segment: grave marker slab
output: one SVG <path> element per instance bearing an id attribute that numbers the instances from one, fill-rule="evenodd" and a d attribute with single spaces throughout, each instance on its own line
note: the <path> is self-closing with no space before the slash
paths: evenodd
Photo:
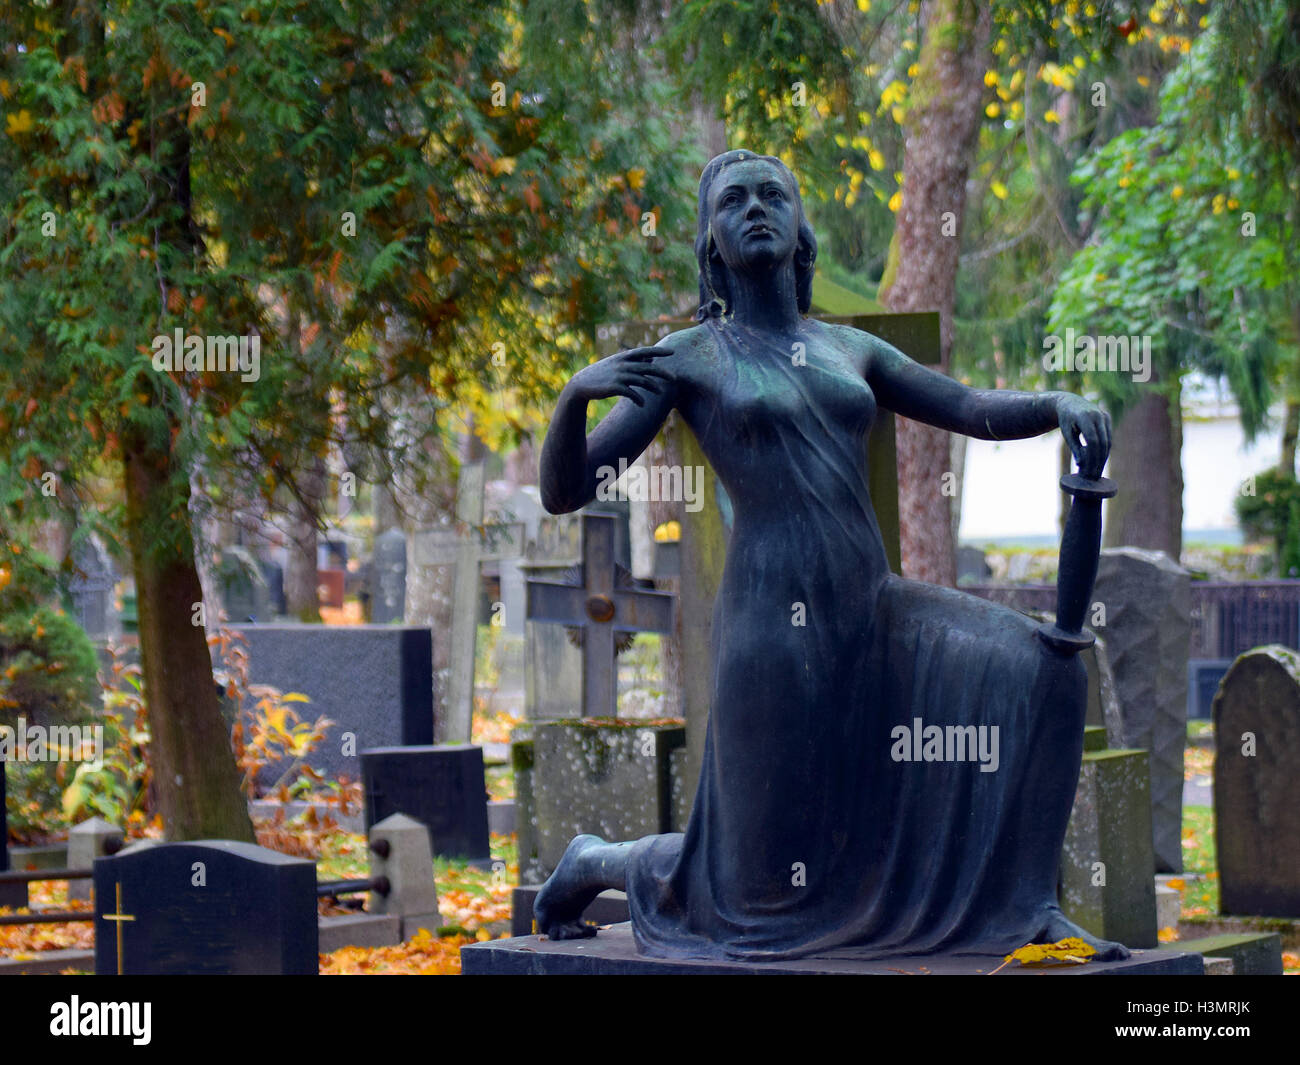
<path id="1" fill-rule="evenodd" d="M 1191 634 L 1191 576 L 1162 552 L 1128 548 L 1102 550 L 1092 602 L 1105 605 L 1106 618 L 1098 633 L 1106 638 L 1123 724 L 1122 747 L 1148 749 L 1150 758 L 1153 841 L 1157 873 L 1182 871 L 1181 823 L 1184 751 L 1186 736 L 1187 672 Z"/>
<path id="2" fill-rule="evenodd" d="M 535 827 L 537 861 L 547 876 L 554 869 L 573 836 L 589 832 L 607 840 L 633 840 L 674 830 L 670 755 L 685 744 L 685 725 L 653 725 L 630 722 L 614 724 L 587 721 L 538 723 L 533 730 L 533 764 L 530 781 Z"/>
<path id="3" fill-rule="evenodd" d="M 1222 913 L 1300 918 L 1300 775 L 1295 771 L 1300 742 L 1300 659 L 1294 650 L 1271 644 L 1240 656 L 1225 675 L 1213 704 L 1216 745 L 1213 792 Z"/>
<path id="4" fill-rule="evenodd" d="M 615 562 L 617 518 L 609 515 L 584 513 L 582 521 L 583 556 L 580 584 L 531 578 L 527 586 L 529 620 L 580 627 L 582 632 L 583 696 L 580 717 L 617 717 L 617 672 L 615 662 L 616 634 L 643 631 L 672 632 L 675 596 L 636 587 L 629 572 Z"/>
<path id="5" fill-rule="evenodd" d="M 427 827 L 434 855 L 480 862 L 490 861 L 487 821 L 487 799 L 482 748 L 467 744 L 390 747 L 363 750 L 361 760 L 367 830 L 395 814 L 404 814 Z"/>
<path id="6" fill-rule="evenodd" d="M 326 716 L 334 722 L 322 744 L 306 759 L 310 765 L 334 777 L 343 772 L 355 779 L 361 775 L 357 752 L 372 746 L 432 743 L 434 737 L 433 632 L 427 627 L 388 625 L 333 626 L 281 623 L 266 625 L 252 625 L 239 629 L 248 647 L 251 682 L 306 694 L 312 702 L 293 706 L 304 721 Z M 344 733 L 351 733 L 356 740 L 347 753 L 343 748 Z M 267 772 L 272 779 L 284 770 L 273 767 Z"/>
<path id="7" fill-rule="evenodd" d="M 381 534 L 376 540 L 370 568 L 370 622 L 377 624 L 386 624 L 403 619 L 406 589 L 407 551 L 406 535 L 399 529 L 393 528 Z"/>
<path id="8" fill-rule="evenodd" d="M 95 974 L 149 975 L 230 974 L 315 975 L 319 969 L 315 863 L 244 843 L 225 841 L 138 844 L 95 862 L 96 933 Z"/>
<path id="9" fill-rule="evenodd" d="M 483 520 L 484 468 L 482 462 L 462 465 L 458 486 L 457 507 L 457 529 L 419 529 L 412 537 L 412 565 L 422 567 L 455 564 L 456 570 L 453 598 L 449 688 L 445 705 L 448 716 L 444 736 L 449 743 L 467 743 L 472 729 L 475 650 L 481 585 L 480 564 L 484 561 L 515 557 L 522 553 L 523 525 L 487 525 Z"/>

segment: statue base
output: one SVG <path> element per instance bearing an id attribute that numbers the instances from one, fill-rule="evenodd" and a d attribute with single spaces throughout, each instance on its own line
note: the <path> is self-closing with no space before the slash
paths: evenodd
<path id="1" fill-rule="evenodd" d="M 630 922 L 604 928 L 595 938 L 556 942 L 534 935 L 469 944 L 460 950 L 463 975 L 757 975 L 836 975 L 901 974 L 968 975 L 989 974 L 1001 964 L 1001 958 L 944 954 L 903 956 L 866 960 L 854 957 L 851 947 L 790 961 L 755 962 L 648 958 L 637 953 Z M 1203 975 L 1203 963 L 1201 954 L 1163 950 L 1134 950 L 1129 960 L 1028 968 L 1015 961 L 1003 967 L 998 975 L 1087 975 L 1092 974 Z"/>

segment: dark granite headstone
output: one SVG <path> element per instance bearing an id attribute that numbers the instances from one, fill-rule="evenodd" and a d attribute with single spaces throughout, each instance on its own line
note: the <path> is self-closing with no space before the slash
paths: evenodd
<path id="1" fill-rule="evenodd" d="M 284 569 L 279 563 L 271 559 L 261 559 L 260 568 L 267 586 L 270 603 L 270 611 L 272 616 L 277 617 L 285 616 L 288 612 L 284 586 Z"/>
<path id="2" fill-rule="evenodd" d="M 400 812 L 428 826 L 434 855 L 478 861 L 490 860 L 487 821 L 487 799 L 482 748 L 468 744 L 456 745 L 388 747 L 364 750 L 361 754 L 366 829 L 392 815 Z"/>
<path id="3" fill-rule="evenodd" d="M 1300 659 L 1296 652 L 1276 644 L 1249 651 L 1236 660 L 1224 678 L 1213 704 L 1216 749 L 1213 788 L 1221 907 L 1223 913 L 1300 918 L 1300 775 L 1296 771 L 1297 752 L 1300 748 Z"/>
<path id="4" fill-rule="evenodd" d="M 322 744 L 307 759 L 309 764 L 332 776 L 344 773 L 355 779 L 361 775 L 357 754 L 366 747 L 433 743 L 433 659 L 432 634 L 430 628 L 389 625 L 332 626 L 294 624 L 251 625 L 240 630 L 248 646 L 251 682 L 306 694 L 312 702 L 293 706 L 303 720 L 315 720 L 323 714 L 334 722 Z M 273 766 L 268 774 L 283 772 Z"/>
<path id="5" fill-rule="evenodd" d="M 0 758 L 0 872 L 10 871 L 7 836 L 5 761 Z M 14 908 L 27 906 L 28 902 L 27 885 L 22 883 L 17 884 L 0 884 L 0 905 Z"/>
<path id="6" fill-rule="evenodd" d="M 371 562 L 369 590 L 370 604 L 370 619 L 372 623 L 386 624 L 403 619 L 406 588 L 407 554 L 406 535 L 400 529 L 393 528 L 377 537 Z"/>
<path id="7" fill-rule="evenodd" d="M 315 862 L 291 857 L 250 844 L 225 841 L 200 842 L 139 844 L 95 861 L 95 974 L 153 975 L 234 974 L 315 975 L 319 968 Z"/>

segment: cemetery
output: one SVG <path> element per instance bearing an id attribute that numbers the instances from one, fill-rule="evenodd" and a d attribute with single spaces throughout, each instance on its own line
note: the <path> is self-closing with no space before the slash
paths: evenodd
<path id="1" fill-rule="evenodd" d="M 1191 994 L 1175 975 L 1300 975 L 1300 348 L 1294 310 L 1300 251 L 1294 184 L 1300 75 L 1300 20 L 1282 0 L 1249 0 L 1246 20 L 1222 4 L 1162 0 L 1114 25 L 1077 4 L 737 4 L 379 3 L 365 16 L 329 0 L 320 19 L 195 10 L 158 32 L 140 5 L 109 4 L 112 34 L 81 10 L 0 12 L 1 80 L 0 363 L 0 976 L 240 975 L 1146 975 L 1162 995 Z M 1233 435 L 1212 464 L 1191 442 L 1211 393 Z M 1124 341 L 1142 361 L 1062 358 L 1060 337 Z M 313 75 L 300 85 L 267 59 L 289 39 Z M 148 338 L 203 352 L 209 359 L 157 358 Z M 1215 525 L 1192 524 L 1193 500 L 1212 497 Z M 153 60 L 125 44 L 158 37 Z M 213 48 L 228 65 L 197 73 Z"/>

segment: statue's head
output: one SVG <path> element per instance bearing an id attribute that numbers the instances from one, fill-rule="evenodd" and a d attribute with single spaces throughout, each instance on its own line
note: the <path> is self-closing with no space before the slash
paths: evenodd
<path id="1" fill-rule="evenodd" d="M 731 286 L 735 271 L 774 269 L 788 256 L 793 258 L 798 311 L 805 314 L 809 311 L 817 243 L 811 226 L 804 214 L 797 180 L 791 170 L 777 158 L 734 149 L 712 159 L 704 169 L 699 186 L 698 232 L 695 247 L 699 269 L 700 306 L 696 318 L 701 320 L 722 315 L 732 303 Z"/>

